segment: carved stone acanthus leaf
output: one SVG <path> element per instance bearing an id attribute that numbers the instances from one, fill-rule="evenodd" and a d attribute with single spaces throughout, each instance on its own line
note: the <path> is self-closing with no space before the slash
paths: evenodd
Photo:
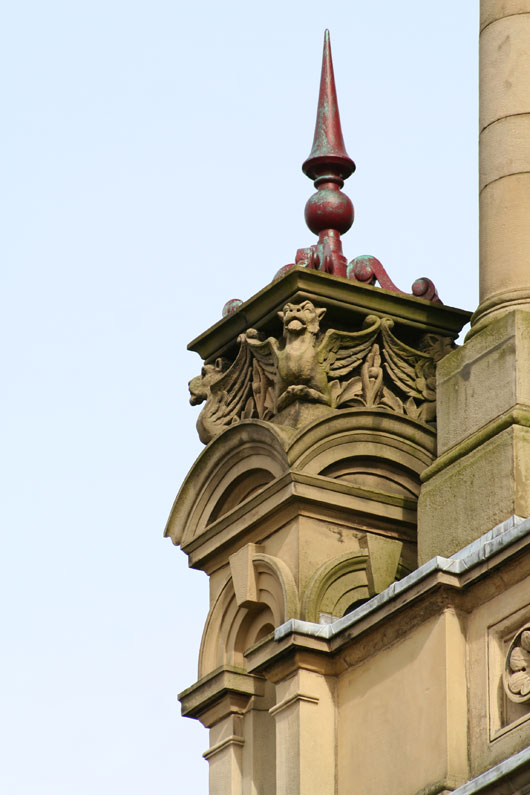
<path id="1" fill-rule="evenodd" d="M 196 423 L 200 438 L 205 443 L 231 425 L 243 419 L 256 418 L 268 421 L 274 418 L 295 401 L 323 404 L 333 409 L 356 407 L 376 407 L 403 414 L 423 422 L 435 422 L 435 364 L 455 346 L 451 339 L 428 333 L 422 337 L 419 349 L 413 348 L 398 339 L 393 332 L 393 319 L 368 315 L 358 331 L 348 332 L 329 329 L 322 334 L 320 324 L 326 310 L 314 306 L 308 299 L 300 304 L 286 304 L 278 314 L 284 326 L 281 339 L 265 338 L 253 328 L 238 337 L 239 350 L 235 360 L 217 359 L 214 364 L 204 364 L 201 374 L 190 382 L 191 403 L 195 405 L 207 401 Z"/>
<path id="2" fill-rule="evenodd" d="M 525 702 L 530 701 L 530 624 L 521 628 L 516 635 L 509 648 L 505 664 L 505 668 L 503 680 L 505 692 L 510 700 L 516 702 Z"/>

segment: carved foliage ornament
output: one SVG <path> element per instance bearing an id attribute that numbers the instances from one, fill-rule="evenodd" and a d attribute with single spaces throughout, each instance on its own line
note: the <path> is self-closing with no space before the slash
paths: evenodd
<path id="1" fill-rule="evenodd" d="M 435 364 L 455 346 L 451 339 L 431 334 L 422 336 L 419 350 L 408 346 L 393 334 L 393 319 L 368 315 L 359 331 L 347 332 L 330 329 L 322 333 L 319 325 L 326 311 L 307 300 L 299 304 L 288 303 L 278 314 L 283 324 L 282 338 L 265 337 L 253 328 L 238 337 L 239 350 L 233 363 L 223 357 L 203 366 L 201 375 L 189 382 L 192 405 L 206 402 L 197 424 L 200 438 L 205 443 L 231 425 L 243 419 L 255 418 L 270 420 L 295 401 L 318 403 L 337 409 L 355 407 L 376 407 L 403 414 L 423 422 L 435 422 Z"/>
<path id="2" fill-rule="evenodd" d="M 526 625 L 517 633 L 509 648 L 506 660 L 503 680 L 505 692 L 510 700 L 514 702 L 523 702 L 530 701 L 530 625 Z"/>

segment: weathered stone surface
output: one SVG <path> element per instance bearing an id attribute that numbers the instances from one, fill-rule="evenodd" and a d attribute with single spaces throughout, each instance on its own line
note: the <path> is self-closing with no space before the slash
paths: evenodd
<path id="1" fill-rule="evenodd" d="M 440 362 L 437 368 L 438 407 L 437 412 L 438 452 L 439 456 L 507 412 L 516 408 L 527 409 L 530 405 L 530 313 L 518 309 L 492 322 L 478 334 L 467 340 L 465 344 L 453 351 Z"/>
<path id="2" fill-rule="evenodd" d="M 469 452 L 463 446 L 463 454 L 460 458 L 456 447 L 454 461 L 422 485 L 418 508 L 418 560 L 420 564 L 437 555 L 449 556 L 513 514 L 525 517 L 530 515 L 530 493 L 527 486 L 530 481 L 530 429 L 513 424 Z"/>
<path id="3" fill-rule="evenodd" d="M 419 502 L 418 542 L 419 562 L 424 562 L 435 555 L 450 555 L 511 515 L 530 516 L 530 368 L 530 313 L 523 310 L 514 310 L 491 321 L 488 325 L 441 361 L 438 367 L 437 395 L 438 407 L 438 459 L 422 473 L 423 484 Z M 440 531 L 440 516 L 445 530 Z"/>

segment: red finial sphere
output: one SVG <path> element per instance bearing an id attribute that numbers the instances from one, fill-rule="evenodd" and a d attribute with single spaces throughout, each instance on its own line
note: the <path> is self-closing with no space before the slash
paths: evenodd
<path id="1" fill-rule="evenodd" d="M 226 317 L 236 312 L 242 304 L 244 302 L 240 299 L 231 299 L 224 304 L 222 311 L 222 318 Z"/>
<path id="2" fill-rule="evenodd" d="M 348 196 L 336 189 L 322 188 L 310 197 L 305 206 L 305 221 L 310 230 L 317 235 L 322 231 L 329 229 L 337 230 L 341 234 L 346 233 L 353 224 L 354 216 L 354 207 Z"/>

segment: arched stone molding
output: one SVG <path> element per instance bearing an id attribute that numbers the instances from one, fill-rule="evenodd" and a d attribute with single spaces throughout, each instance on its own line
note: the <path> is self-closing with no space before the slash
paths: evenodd
<path id="1" fill-rule="evenodd" d="M 336 618 L 341 618 L 356 603 L 370 598 L 410 571 L 400 560 L 402 544 L 394 540 L 368 537 L 368 549 L 346 553 L 324 563 L 315 573 L 306 587 L 302 603 L 301 614 L 305 621 L 319 622 L 322 614 Z"/>
<path id="2" fill-rule="evenodd" d="M 171 537 L 174 544 L 184 546 L 203 533 L 207 526 L 261 489 L 269 482 L 279 477 L 289 469 L 282 433 L 271 424 L 257 420 L 242 421 L 228 429 L 215 439 L 204 449 L 187 476 L 176 498 L 165 529 L 165 535 Z"/>
<path id="3" fill-rule="evenodd" d="M 298 434 L 286 434 L 285 429 L 259 420 L 243 421 L 226 430 L 206 447 L 190 471 L 174 503 L 165 532 L 175 543 L 184 547 L 206 531 L 209 526 L 244 504 L 273 481 L 290 471 L 325 477 L 373 492 L 416 500 L 420 486 L 419 474 L 433 461 L 435 445 L 435 431 L 426 424 L 380 409 L 365 409 L 353 408 L 330 413 L 308 425 Z"/>
<path id="4" fill-rule="evenodd" d="M 251 543 L 246 545 L 236 553 L 229 557 L 231 574 L 237 602 L 240 606 L 247 607 L 258 604 L 260 591 L 264 577 L 271 574 L 272 578 L 271 592 L 277 603 L 283 605 L 283 611 L 286 618 L 299 617 L 299 603 L 297 590 L 294 578 L 287 564 L 281 559 L 264 553 L 262 547 Z"/>
<path id="5" fill-rule="evenodd" d="M 298 618 L 300 614 L 300 609 L 297 588 L 292 574 L 286 563 L 280 559 L 257 551 L 253 559 L 255 572 L 256 571 L 258 576 L 262 573 L 270 572 L 281 588 L 284 610 L 284 621 L 293 618 Z"/>
<path id="6" fill-rule="evenodd" d="M 353 553 L 348 553 L 325 563 L 316 571 L 306 587 L 302 604 L 302 618 L 308 621 L 319 622 L 321 613 L 332 616 L 340 617 L 352 603 L 360 599 L 366 599 L 370 597 L 366 568 L 367 568 L 368 555 L 366 551 L 361 550 Z"/>
<path id="7" fill-rule="evenodd" d="M 309 474 L 325 476 L 345 481 L 359 487 L 407 497 L 417 498 L 420 487 L 419 475 L 432 462 L 435 452 L 435 432 L 430 426 L 401 415 L 396 415 L 381 409 L 355 409 L 338 411 L 334 416 L 320 419 L 305 428 L 291 440 L 288 452 L 289 463 L 295 469 Z"/>
<path id="8" fill-rule="evenodd" d="M 244 651 L 290 618 L 296 618 L 300 616 L 299 600 L 293 576 L 285 562 L 263 553 L 251 544 L 231 557 L 231 575 L 222 588 L 209 612 L 204 630 L 199 658 L 199 674 L 201 678 L 221 666 L 232 666 L 245 669 Z M 245 576 L 246 561 L 244 555 L 250 555 L 249 577 Z"/>

